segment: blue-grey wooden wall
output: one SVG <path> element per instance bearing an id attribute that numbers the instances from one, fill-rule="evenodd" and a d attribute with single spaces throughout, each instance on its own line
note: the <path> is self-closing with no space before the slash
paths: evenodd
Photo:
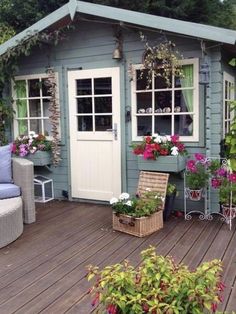
<path id="1" fill-rule="evenodd" d="M 56 47 L 51 47 L 50 51 L 44 48 L 42 51 L 35 50 L 31 56 L 22 59 L 20 65 L 19 75 L 37 73 L 43 73 L 48 65 L 53 66 L 59 74 L 59 84 L 61 111 L 62 159 L 60 166 L 56 168 L 52 167 L 52 173 L 44 171 L 47 176 L 53 178 L 55 189 L 55 194 L 57 198 L 62 198 L 62 190 L 68 191 L 70 196 L 70 166 L 68 101 L 67 71 L 80 68 L 86 69 L 119 66 L 121 70 L 121 104 L 122 150 L 122 189 L 131 193 L 135 193 L 138 179 L 138 174 L 136 157 L 133 155 L 129 146 L 132 140 L 131 131 L 131 122 L 125 122 L 125 116 L 126 108 L 131 106 L 131 86 L 127 70 L 130 62 L 136 64 L 141 63 L 144 46 L 139 37 L 138 29 L 133 29 L 123 28 L 123 34 L 124 40 L 123 47 L 124 57 L 122 61 L 117 61 L 112 59 L 112 54 L 115 44 L 112 25 L 105 23 L 88 22 L 84 21 L 77 24 L 76 28 L 68 33 L 66 40 L 62 42 Z M 217 47 L 209 50 L 208 59 L 210 63 L 211 75 L 211 80 L 210 85 L 206 89 L 207 99 L 204 98 L 205 88 L 202 84 L 199 88 L 200 115 L 199 119 L 200 135 L 200 140 L 196 143 L 186 143 L 190 155 L 196 152 L 206 153 L 210 155 L 219 153 L 219 144 L 221 137 L 222 113 L 222 78 L 221 55 L 220 48 Z M 199 58 L 201 65 L 202 59 L 202 54 L 199 40 L 181 37 L 167 35 L 167 38 L 175 42 L 178 49 L 184 58 Z M 178 175 L 171 175 L 171 181 L 178 184 L 179 194 L 176 206 L 177 209 L 183 209 L 183 179 Z M 162 35 L 158 32 L 151 32 L 143 31 L 148 37 L 151 44 L 158 43 Z"/>

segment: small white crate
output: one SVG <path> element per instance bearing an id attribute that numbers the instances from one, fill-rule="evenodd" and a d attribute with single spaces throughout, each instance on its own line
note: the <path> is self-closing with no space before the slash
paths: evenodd
<path id="1" fill-rule="evenodd" d="M 35 202 L 45 203 L 54 199 L 54 193 L 53 184 L 53 180 L 44 176 L 36 175 L 34 178 L 34 190 Z"/>

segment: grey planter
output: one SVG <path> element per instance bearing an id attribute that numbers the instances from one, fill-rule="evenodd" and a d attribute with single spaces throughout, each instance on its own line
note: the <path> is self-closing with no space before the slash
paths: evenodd
<path id="1" fill-rule="evenodd" d="M 52 163 L 51 158 L 52 160 L 51 152 L 49 151 L 37 151 L 33 154 L 28 154 L 28 155 L 23 158 L 25 158 L 33 162 L 34 164 L 34 166 L 44 166 L 49 165 Z"/>
<path id="2" fill-rule="evenodd" d="M 183 156 L 179 155 L 177 156 L 160 156 L 155 160 L 147 160 L 143 159 L 143 156 L 137 156 L 138 160 L 138 168 L 139 170 L 152 171 L 169 172 L 173 172 L 177 173 L 183 171 L 185 168 L 186 162 L 186 158 Z"/>

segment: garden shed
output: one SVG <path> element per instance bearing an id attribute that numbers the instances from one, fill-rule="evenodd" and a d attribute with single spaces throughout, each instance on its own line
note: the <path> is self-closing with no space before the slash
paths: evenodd
<path id="1" fill-rule="evenodd" d="M 63 28 L 63 36 L 55 46 L 50 39 L 40 42 L 40 48 L 34 46 L 29 55 L 21 57 L 18 62 L 18 70 L 12 82 L 11 92 L 15 113 L 14 122 L 9 134 L 11 140 L 22 134 L 26 135 L 32 131 L 50 136 L 52 132 L 49 116 L 49 108 L 50 98 L 45 81 L 48 75 L 47 68 L 53 71 L 56 84 L 56 96 L 59 106 L 59 118 L 58 133 L 60 138 L 61 160 L 58 166 L 37 166 L 36 171 L 53 179 L 56 199 L 67 195 L 72 200 L 106 201 L 124 191 L 135 193 L 139 174 L 137 158 L 132 152 L 131 143 L 141 141 L 144 135 L 156 133 L 169 135 L 178 134 L 185 145 L 190 155 L 198 152 L 214 157 L 220 155 L 220 142 L 229 129 L 230 121 L 229 102 L 234 99 L 235 68 L 228 63 L 236 54 L 236 31 L 198 24 L 74 0 L 68 3 L 0 46 L 1 57 L 36 34 L 45 32 L 53 34 Z M 165 45 L 178 52 L 185 76 L 185 80 L 173 75 L 168 85 L 162 77 L 152 77 L 148 89 L 146 77 L 139 75 L 147 42 L 151 47 Z M 183 210 L 183 178 L 178 172 L 172 172 L 171 180 L 178 184 L 179 195 L 176 207 Z"/>

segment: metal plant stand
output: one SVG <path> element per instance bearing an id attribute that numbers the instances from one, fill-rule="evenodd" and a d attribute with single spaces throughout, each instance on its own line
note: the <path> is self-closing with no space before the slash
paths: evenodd
<path id="1" fill-rule="evenodd" d="M 236 216 L 236 207 L 233 206 L 232 199 L 232 192 L 231 190 L 230 197 L 230 203 L 228 208 L 226 209 L 222 208 L 222 205 L 220 205 L 221 209 L 220 212 L 215 210 L 216 209 L 211 210 L 211 196 L 213 189 L 211 186 L 211 179 L 213 178 L 209 178 L 208 186 L 203 189 L 203 192 L 202 197 L 204 204 L 202 210 L 189 210 L 188 207 L 187 203 L 189 199 L 189 189 L 186 185 L 186 175 L 184 172 L 184 211 L 185 219 L 187 220 L 191 220 L 192 218 L 192 214 L 199 214 L 199 219 L 202 220 L 213 220 L 214 216 L 215 215 L 216 215 L 220 216 L 220 220 L 227 223 L 229 226 L 230 231 L 232 227 L 232 221 Z M 226 159 L 209 157 L 207 160 L 209 162 L 213 160 L 220 160 L 222 165 L 227 169 L 228 169 L 228 160 Z"/>

